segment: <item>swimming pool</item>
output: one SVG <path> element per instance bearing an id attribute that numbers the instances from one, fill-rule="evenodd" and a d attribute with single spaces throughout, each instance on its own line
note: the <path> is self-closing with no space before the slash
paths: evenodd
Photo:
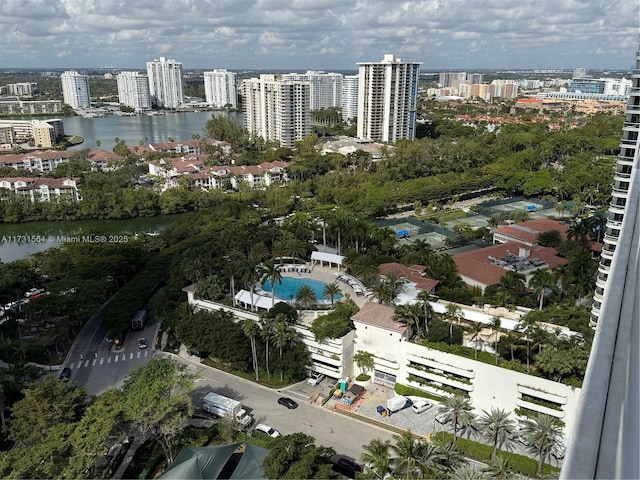
<path id="1" fill-rule="evenodd" d="M 283 301 L 288 302 L 295 298 L 298 289 L 304 285 L 311 287 L 315 294 L 318 303 L 322 303 L 322 300 L 328 300 L 330 303 L 330 298 L 325 298 L 322 293 L 327 283 L 318 280 L 306 278 L 282 277 L 282 283 L 275 282 L 275 296 Z M 262 289 L 267 292 L 271 292 L 271 280 L 268 280 L 262 284 Z M 343 297 L 339 294 L 334 297 L 334 301 L 336 301 Z"/>

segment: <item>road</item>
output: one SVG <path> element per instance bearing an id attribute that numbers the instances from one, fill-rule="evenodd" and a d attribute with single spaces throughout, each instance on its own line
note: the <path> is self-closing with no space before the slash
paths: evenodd
<path id="1" fill-rule="evenodd" d="M 303 431 L 316 439 L 316 444 L 331 447 L 338 453 L 347 455 L 357 460 L 363 451 L 362 447 L 373 439 L 392 440 L 393 434 L 385 430 L 333 412 L 327 408 L 310 404 L 308 398 L 301 395 L 295 385 L 282 390 L 273 390 L 227 373 L 174 356 L 179 361 L 187 364 L 192 372 L 199 374 L 193 396 L 194 405 L 199 408 L 203 396 L 210 391 L 232 397 L 242 402 L 245 409 L 254 416 L 256 423 L 265 423 L 275 428 L 285 435 Z M 299 403 L 298 409 L 290 410 L 277 403 L 279 396 L 287 396 Z"/>
<path id="2" fill-rule="evenodd" d="M 121 387 L 130 372 L 140 367 L 153 358 L 154 350 L 154 340 L 157 329 L 157 324 L 153 319 L 149 319 L 145 328 L 140 331 L 130 331 L 121 348 L 117 350 L 111 343 L 106 341 L 107 332 L 101 325 L 100 317 L 94 317 L 83 329 L 77 338 L 72 349 L 66 358 L 64 366 L 72 369 L 71 380 L 81 387 L 86 386 L 89 395 L 97 395 L 109 388 L 116 387 Z M 147 339 L 148 345 L 147 349 L 139 349 L 137 339 L 143 337 Z"/>

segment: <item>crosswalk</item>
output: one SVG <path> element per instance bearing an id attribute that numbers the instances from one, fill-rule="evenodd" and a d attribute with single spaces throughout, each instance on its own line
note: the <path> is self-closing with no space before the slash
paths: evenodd
<path id="1" fill-rule="evenodd" d="M 96 357 L 86 358 L 79 361 L 70 363 L 69 366 L 73 369 L 78 369 L 91 366 L 92 367 L 109 364 L 123 362 L 130 360 L 148 357 L 154 353 L 147 350 L 143 351 L 124 353 L 119 353 L 117 354 L 111 353 L 107 355 L 103 355 Z"/>

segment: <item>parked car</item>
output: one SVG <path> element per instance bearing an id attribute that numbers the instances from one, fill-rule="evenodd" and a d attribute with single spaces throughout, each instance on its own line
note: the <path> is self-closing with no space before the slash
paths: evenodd
<path id="1" fill-rule="evenodd" d="M 435 416 L 435 420 L 439 423 L 444 425 L 450 422 L 450 416 L 446 413 L 440 413 Z"/>
<path id="2" fill-rule="evenodd" d="M 316 385 L 320 384 L 325 377 L 325 375 L 318 372 L 312 372 L 310 377 L 308 379 L 307 383 L 312 386 L 316 386 Z"/>
<path id="3" fill-rule="evenodd" d="M 292 399 L 287 397 L 281 397 L 278 399 L 278 403 L 288 408 L 289 409 L 294 409 L 298 407 L 298 403 L 296 402 Z"/>
<path id="4" fill-rule="evenodd" d="M 29 291 L 25 292 L 24 297 L 29 298 L 36 298 L 41 295 L 44 291 L 44 289 L 32 288 Z"/>
<path id="5" fill-rule="evenodd" d="M 343 473 L 348 476 L 352 477 L 358 472 L 362 472 L 362 466 L 355 461 L 351 458 L 343 455 L 334 455 L 330 457 L 330 461 L 332 465 L 333 470 L 339 473 Z"/>
<path id="6" fill-rule="evenodd" d="M 255 426 L 255 430 L 263 433 L 269 436 L 270 437 L 275 438 L 280 436 L 280 433 L 275 429 L 265 424 L 258 424 Z"/>
<path id="7" fill-rule="evenodd" d="M 105 337 L 105 341 L 109 343 L 110 343 L 114 342 L 116 334 L 117 333 L 113 330 L 109 330 L 106 335 Z"/>
<path id="8" fill-rule="evenodd" d="M 59 380 L 62 381 L 67 381 L 70 379 L 72 371 L 71 368 L 67 367 L 64 367 L 59 375 Z"/>
<path id="9" fill-rule="evenodd" d="M 138 341 L 138 345 L 139 349 L 144 349 L 148 346 L 146 338 L 139 338 Z"/>
<path id="10" fill-rule="evenodd" d="M 425 400 L 418 400 L 412 404 L 411 409 L 417 414 L 419 414 L 431 408 L 433 405 L 429 402 Z"/>

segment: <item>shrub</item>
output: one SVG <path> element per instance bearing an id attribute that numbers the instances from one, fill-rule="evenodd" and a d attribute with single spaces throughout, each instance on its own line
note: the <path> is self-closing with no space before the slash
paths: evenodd
<path id="1" fill-rule="evenodd" d="M 356 377 L 357 382 L 358 381 L 363 381 L 361 382 L 369 381 L 371 377 L 370 375 L 365 374 L 361 374 Z"/>
<path id="2" fill-rule="evenodd" d="M 416 388 L 396 383 L 394 387 L 395 393 L 402 396 L 417 396 L 431 399 L 439 402 L 443 401 L 445 397 L 440 396 L 426 392 Z"/>

